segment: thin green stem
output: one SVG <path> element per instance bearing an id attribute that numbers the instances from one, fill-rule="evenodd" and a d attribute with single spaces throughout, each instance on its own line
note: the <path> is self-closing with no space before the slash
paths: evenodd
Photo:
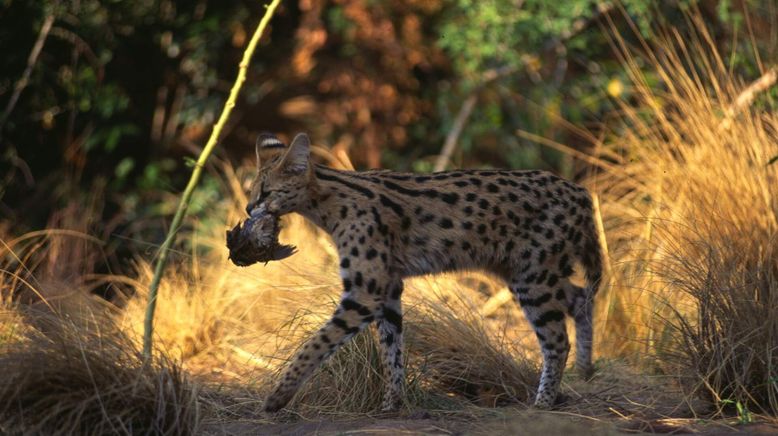
<path id="1" fill-rule="evenodd" d="M 194 166 L 190 179 L 182 196 L 167 235 L 159 251 L 153 277 L 150 285 L 144 323 L 143 355 L 146 362 L 150 364 L 152 357 L 152 342 L 155 312 L 159 286 L 168 258 L 169 249 L 174 242 L 178 231 L 185 216 L 194 191 L 206 162 L 212 151 L 219 142 L 221 132 L 228 119 L 234 107 L 239 93 L 246 78 L 246 73 L 257 44 L 281 0 L 273 0 L 268 6 L 244 53 L 239 66 L 238 74 L 222 112 L 206 144 Z"/>

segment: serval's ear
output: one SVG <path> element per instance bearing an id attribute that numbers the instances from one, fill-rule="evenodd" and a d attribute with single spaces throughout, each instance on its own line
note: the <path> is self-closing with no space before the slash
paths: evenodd
<path id="1" fill-rule="evenodd" d="M 257 138 L 255 148 L 257 163 L 257 169 L 262 168 L 262 162 L 269 162 L 274 157 L 282 154 L 287 146 L 273 134 L 266 132 L 262 132 Z"/>
<path id="2" fill-rule="evenodd" d="M 310 139 L 305 133 L 301 133 L 296 135 L 289 147 L 280 164 L 280 166 L 284 171 L 296 174 L 302 174 L 307 170 L 310 156 Z"/>

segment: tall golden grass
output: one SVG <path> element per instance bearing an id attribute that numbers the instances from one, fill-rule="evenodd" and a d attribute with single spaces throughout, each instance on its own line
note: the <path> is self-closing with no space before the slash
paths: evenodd
<path id="1" fill-rule="evenodd" d="M 32 233 L 16 239 L 3 238 L 0 260 L 0 364 L 3 374 L 0 384 L 0 434 L 49 434 L 54 435 L 85 434 L 154 434 L 187 435 L 195 433 L 201 420 L 197 389 L 179 363 L 163 353 L 153 364 L 144 363 L 138 344 L 116 327 L 117 308 L 90 293 L 86 275 L 70 283 L 39 280 L 36 275 L 51 269 L 49 264 L 56 261 L 65 246 L 81 250 L 79 241 L 92 239 L 78 232 L 53 230 Z"/>
<path id="2" fill-rule="evenodd" d="M 673 28 L 662 32 L 655 45 L 634 49 L 617 35 L 613 41 L 622 55 L 631 84 L 630 100 L 620 103 L 621 128 L 602 148 L 602 158 L 617 162 L 589 182 L 600 196 L 613 273 L 610 289 L 604 296 L 603 332 L 610 349 L 621 355 L 652 364 L 656 369 L 679 372 L 691 393 L 703 393 L 717 404 L 738 403 L 764 411 L 777 413 L 778 373 L 778 280 L 778 165 L 768 163 L 778 152 L 778 117 L 774 110 L 777 103 L 768 96 L 750 107 L 737 104 L 747 84 L 733 75 L 700 17 L 691 19 L 693 32 L 684 34 Z M 638 50 L 652 63 L 648 74 L 640 70 Z"/>
<path id="3" fill-rule="evenodd" d="M 99 329 L 86 329 L 62 316 L 50 316 L 48 334 L 37 333 L 22 340 L 4 344 L 0 350 L 0 367 L 4 371 L 0 384 L 0 429 L 6 434 L 94 435 L 113 434 L 154 434 L 183 435 L 194 434 L 199 424 L 199 407 L 197 390 L 178 364 L 163 355 L 154 364 L 144 364 L 138 348 L 120 332 L 112 330 L 103 323 Z"/>

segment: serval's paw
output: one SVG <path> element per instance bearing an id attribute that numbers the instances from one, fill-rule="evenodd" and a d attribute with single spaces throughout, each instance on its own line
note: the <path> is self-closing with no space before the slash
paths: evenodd
<path id="1" fill-rule="evenodd" d="M 264 411 L 268 413 L 276 413 L 287 405 L 291 399 L 292 395 L 277 390 L 267 397 L 264 406 Z"/>

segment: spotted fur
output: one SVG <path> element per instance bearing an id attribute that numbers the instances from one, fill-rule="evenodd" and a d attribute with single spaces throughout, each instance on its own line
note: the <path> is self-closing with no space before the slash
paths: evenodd
<path id="1" fill-rule="evenodd" d="M 309 137 L 300 133 L 288 147 L 272 135 L 261 135 L 257 142 L 258 175 L 253 184 L 248 211 L 264 203 L 276 215 L 298 212 L 332 235 L 339 253 L 344 295 L 331 319 L 301 348 L 264 404 L 267 411 L 276 411 L 285 406 L 312 372 L 343 344 L 375 320 L 380 335 L 386 387 L 382 408 L 389 411 L 398 407 L 402 399 L 404 383 L 401 297 L 404 277 L 471 269 L 484 269 L 504 279 L 533 326 L 543 354 L 543 369 L 534 405 L 545 408 L 554 405 L 570 348 L 565 323 L 566 315 L 575 319 L 577 369 L 587 376 L 592 372 L 592 305 L 601 275 L 601 257 L 593 220 L 591 198 L 584 188 L 545 171 L 463 170 L 422 175 L 382 171 L 350 172 L 331 169 L 310 162 Z M 581 288 L 570 281 L 576 263 L 583 265 L 587 285 Z"/>

